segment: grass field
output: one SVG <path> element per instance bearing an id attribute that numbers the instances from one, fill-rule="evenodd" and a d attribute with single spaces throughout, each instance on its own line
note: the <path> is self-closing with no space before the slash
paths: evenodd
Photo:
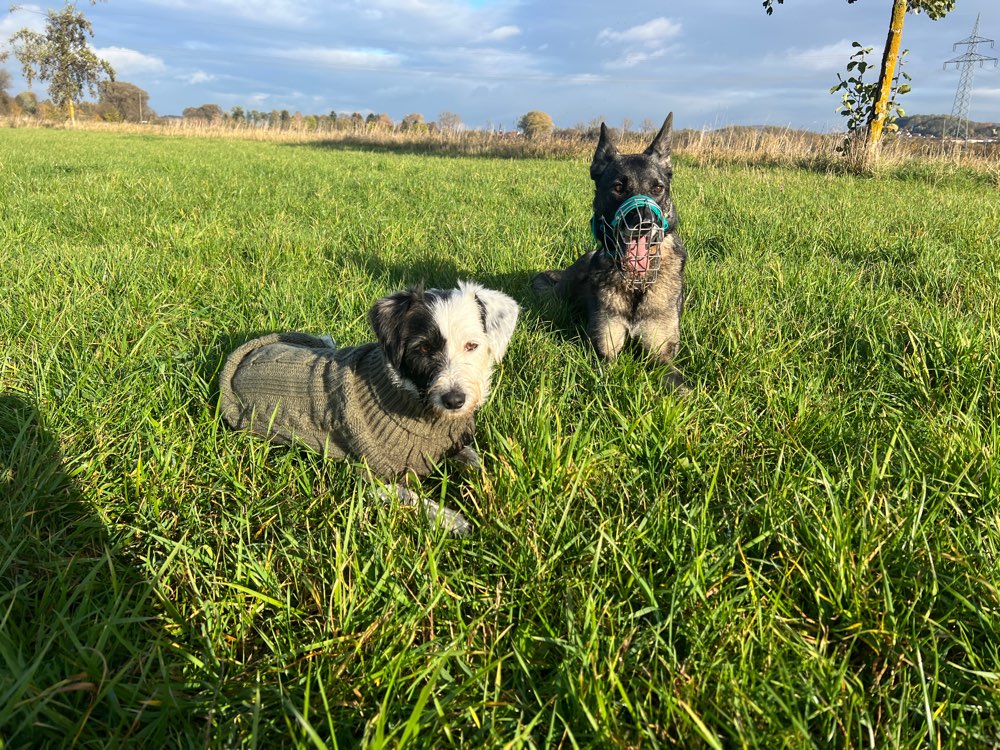
<path id="1" fill-rule="evenodd" d="M 666 393 L 659 370 L 631 351 L 612 364 L 597 360 L 563 310 L 533 301 L 527 284 L 534 271 L 568 261 L 587 246 L 590 191 L 586 160 L 450 158 L 332 146 L 8 128 L 0 138 L 0 747 L 275 747 L 420 746 L 990 747 L 1000 744 L 1000 345 L 997 186 L 989 175 L 912 168 L 869 179 L 782 168 L 677 163 L 674 188 L 688 250 L 688 297 L 678 363 L 693 390 L 686 397 Z M 256 332 L 293 329 L 332 334 L 345 345 L 371 340 L 365 313 L 376 297 L 421 280 L 440 287 L 470 277 L 510 293 L 524 306 L 519 327 L 478 423 L 483 473 L 466 477 L 444 470 L 424 483 L 424 492 L 462 510 L 477 528 L 469 539 L 452 539 L 411 510 L 375 503 L 356 469 L 226 431 L 216 416 L 214 377 L 225 353 Z"/>

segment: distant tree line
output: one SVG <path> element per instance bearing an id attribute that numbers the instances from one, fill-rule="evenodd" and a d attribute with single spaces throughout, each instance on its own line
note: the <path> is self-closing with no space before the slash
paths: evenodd
<path id="1" fill-rule="evenodd" d="M 319 132 L 398 132 L 418 134 L 455 133 L 465 129 L 460 116 L 452 112 L 441 112 L 437 122 L 427 122 L 421 113 L 406 114 L 398 123 L 385 113 L 369 113 L 363 116 L 360 112 L 342 113 L 331 111 L 326 114 L 305 114 L 284 109 L 265 111 L 234 106 L 227 113 L 218 104 L 211 103 L 193 107 L 184 108 L 182 118 L 187 121 L 226 126 Z"/>
<path id="2" fill-rule="evenodd" d="M 182 113 L 182 120 L 220 126 L 327 132 L 336 131 L 351 131 L 356 132 L 382 129 L 391 131 L 396 125 L 388 115 L 371 113 L 366 116 L 357 112 L 351 113 L 305 114 L 298 112 L 291 112 L 286 109 L 265 111 L 234 106 L 227 113 L 218 104 L 211 103 L 185 108 Z"/>
<path id="3" fill-rule="evenodd" d="M 77 117 L 82 120 L 124 123 L 162 123 L 175 120 L 220 127 L 338 133 L 402 133 L 416 135 L 452 135 L 468 130 L 459 114 L 449 111 L 440 112 L 436 121 L 427 121 L 421 113 L 410 113 L 396 121 L 386 113 L 349 113 L 305 114 L 284 109 L 260 110 L 236 105 L 226 112 L 219 104 L 210 103 L 185 108 L 179 117 L 160 117 L 149 105 L 149 93 L 128 81 L 107 81 L 99 83 L 97 102 L 82 101 L 77 104 Z M 483 129 L 508 138 L 524 137 L 530 140 L 556 140 L 597 139 L 603 116 L 565 128 L 557 128 L 549 114 L 534 109 L 519 118 L 514 129 L 507 131 L 489 124 Z M 0 67 L 0 115 L 30 117 L 45 120 L 58 120 L 62 110 L 49 100 L 41 100 L 29 90 L 12 97 L 9 92 L 11 76 Z M 626 118 L 619 127 L 609 127 L 610 136 L 617 139 L 624 133 L 633 132 L 632 122 Z M 634 133 L 655 133 L 658 125 L 647 118 Z"/>
<path id="4" fill-rule="evenodd" d="M 149 93 L 128 82 L 104 80 L 98 84 L 98 98 L 97 102 L 82 101 L 75 103 L 76 118 L 91 121 L 124 122 L 145 122 L 157 119 L 157 113 L 148 106 Z M 32 91 L 22 92 L 13 97 L 9 94 L 10 74 L 0 68 L 0 115 L 13 116 L 27 116 L 44 120 L 56 120 L 63 115 L 65 108 L 57 105 L 49 99 L 42 100 Z"/>

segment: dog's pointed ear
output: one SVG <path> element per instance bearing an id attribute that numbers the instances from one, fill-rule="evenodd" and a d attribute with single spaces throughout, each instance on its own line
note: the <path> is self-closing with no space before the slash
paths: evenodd
<path id="1" fill-rule="evenodd" d="M 607 167 L 618 157 L 619 153 L 616 147 L 611 143 L 605 123 L 601 124 L 599 141 L 593 157 L 590 169 L 590 174 L 593 181 L 597 182 Z"/>
<path id="2" fill-rule="evenodd" d="M 404 320 L 412 305 L 423 296 L 423 289 L 418 287 L 395 293 L 377 300 L 369 312 L 369 322 L 389 362 L 397 369 L 401 366 L 404 351 L 403 340 L 405 333 Z"/>
<path id="3" fill-rule="evenodd" d="M 486 335 L 493 361 L 497 362 L 501 360 L 513 335 L 520 310 L 516 301 L 502 292 L 485 288 L 477 284 L 463 284 L 466 290 L 472 292 L 479 306 L 483 328 Z"/>
<path id="4" fill-rule="evenodd" d="M 671 165 L 671 133 L 672 129 L 673 113 L 670 112 L 664 122 L 660 130 L 644 153 L 645 155 L 653 157 L 662 165 L 668 167 Z"/>

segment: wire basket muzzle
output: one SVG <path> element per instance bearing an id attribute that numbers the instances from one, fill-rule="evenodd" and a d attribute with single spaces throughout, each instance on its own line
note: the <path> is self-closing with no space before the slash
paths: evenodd
<path id="1" fill-rule="evenodd" d="M 615 266 L 629 288 L 641 288 L 653 284 L 657 278 L 661 261 L 663 244 L 668 224 L 658 204 L 649 196 L 637 195 L 629 198 L 619 207 L 610 223 L 602 216 L 599 222 L 600 237 L 605 253 L 614 260 Z"/>

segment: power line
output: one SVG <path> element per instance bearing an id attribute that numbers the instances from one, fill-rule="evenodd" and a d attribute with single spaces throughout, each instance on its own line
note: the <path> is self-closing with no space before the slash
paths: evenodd
<path id="1" fill-rule="evenodd" d="M 969 111 L 971 100 L 973 73 L 976 66 L 983 68 L 987 62 L 993 62 L 996 68 L 999 59 L 979 54 L 975 48 L 980 44 L 989 43 L 990 47 L 994 47 L 994 40 L 978 36 L 980 18 L 978 14 L 971 36 L 953 44 L 953 52 L 963 45 L 967 47 L 966 52 L 944 63 L 944 70 L 953 63 L 961 72 L 951 114 L 945 125 L 944 137 L 950 136 L 956 140 L 968 141 Z"/>

